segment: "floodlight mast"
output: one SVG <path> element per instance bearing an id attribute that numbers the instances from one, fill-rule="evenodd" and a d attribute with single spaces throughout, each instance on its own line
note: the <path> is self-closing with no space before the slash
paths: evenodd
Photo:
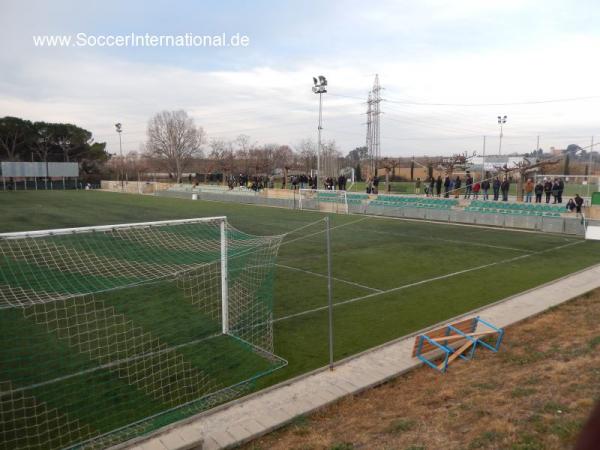
<path id="1" fill-rule="evenodd" d="M 121 184 L 121 188 L 123 192 L 124 190 L 124 176 L 123 172 L 124 164 L 122 148 L 122 142 L 121 138 L 122 128 L 122 124 L 120 123 L 116 123 L 115 126 L 117 132 L 119 136 L 120 159 L 120 168 Z"/>
<path id="2" fill-rule="evenodd" d="M 503 132 L 503 125 L 506 123 L 507 119 L 507 115 L 503 115 L 505 116 L 497 116 L 498 122 L 498 123 L 500 126 L 499 145 L 499 156 L 501 153 L 502 144 Z"/>
<path id="3" fill-rule="evenodd" d="M 313 84 L 312 92 L 319 95 L 319 105 L 318 128 L 317 157 L 317 190 L 320 186 L 321 176 L 320 164 L 321 144 L 322 116 L 322 94 L 327 93 L 327 80 L 324 76 L 320 75 L 317 77 L 319 78 L 313 77 Z"/>

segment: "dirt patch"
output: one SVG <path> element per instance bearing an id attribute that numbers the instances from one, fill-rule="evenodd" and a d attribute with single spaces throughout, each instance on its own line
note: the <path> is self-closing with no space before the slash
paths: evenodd
<path id="1" fill-rule="evenodd" d="M 593 406 L 600 398 L 600 289 L 540 315 L 508 328 L 501 351 L 496 354 L 479 349 L 475 359 L 469 362 L 459 361 L 451 365 L 447 374 L 442 375 L 424 366 L 360 395 L 348 397 L 312 415 L 298 418 L 294 423 L 244 446 L 245 450 L 282 449 L 310 450 L 393 449 L 503 449 L 526 450 L 570 448 Z"/>

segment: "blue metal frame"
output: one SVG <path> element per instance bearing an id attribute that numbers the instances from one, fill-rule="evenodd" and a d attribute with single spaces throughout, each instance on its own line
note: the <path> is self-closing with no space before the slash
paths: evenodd
<path id="1" fill-rule="evenodd" d="M 425 334 L 418 336 L 418 345 L 416 353 L 416 357 L 427 365 L 440 372 L 445 373 L 447 369 L 449 356 L 457 350 L 448 346 L 448 340 L 441 343 L 433 340 Z M 469 336 L 449 323 L 446 327 L 446 337 L 452 332 L 462 336 L 467 340 L 472 342 L 471 348 L 467 355 L 462 354 L 457 356 L 464 360 L 469 360 L 474 357 L 477 346 L 480 345 L 488 349 L 493 352 L 498 352 L 500 346 L 504 335 L 504 329 L 495 326 L 478 316 L 474 318 L 474 325 L 473 329 L 474 331 L 479 323 L 494 330 L 498 335 L 495 344 L 491 345 L 477 337 Z M 422 353 L 423 342 L 427 342 L 442 351 L 444 355 L 442 364 L 435 364 L 432 360 L 425 357 Z"/>

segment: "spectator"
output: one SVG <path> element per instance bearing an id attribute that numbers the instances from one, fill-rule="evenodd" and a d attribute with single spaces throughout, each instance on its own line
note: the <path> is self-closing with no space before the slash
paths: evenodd
<path id="1" fill-rule="evenodd" d="M 455 178 L 454 188 L 455 198 L 459 198 L 461 185 L 462 183 L 460 176 L 457 175 L 456 180 Z"/>
<path id="2" fill-rule="evenodd" d="M 542 183 L 539 181 L 538 181 L 534 188 L 535 198 L 536 198 L 535 202 L 537 203 L 541 203 L 542 199 L 542 195 L 544 191 L 544 187 Z"/>
<path id="3" fill-rule="evenodd" d="M 379 179 L 377 175 L 375 175 L 373 179 L 373 186 L 374 194 L 378 194 L 378 191 Z"/>
<path id="4" fill-rule="evenodd" d="M 500 186 L 502 194 L 502 201 L 508 202 L 508 197 L 510 186 L 510 182 L 508 178 L 509 177 L 505 177 Z"/>
<path id="5" fill-rule="evenodd" d="M 431 176 L 429 180 L 429 190 L 430 194 L 433 198 L 434 195 L 434 192 L 435 180 L 433 176 Z"/>
<path id="6" fill-rule="evenodd" d="M 479 182 L 475 182 L 473 185 L 472 190 L 474 199 L 478 199 L 479 191 L 480 193 L 481 186 Z"/>
<path id="7" fill-rule="evenodd" d="M 446 176 L 444 180 L 444 197 L 447 198 L 449 197 L 450 185 L 450 177 L 448 176 Z"/>
<path id="8" fill-rule="evenodd" d="M 483 200 L 488 200 L 488 192 L 490 187 L 490 183 L 488 179 L 486 179 L 481 182 L 481 188 L 483 192 Z"/>
<path id="9" fill-rule="evenodd" d="M 467 199 L 471 197 L 472 189 L 473 179 L 469 172 L 467 170 L 467 173 L 465 183 L 465 193 L 464 198 Z"/>
<path id="10" fill-rule="evenodd" d="M 437 197 L 440 197 L 441 195 L 441 190 L 443 182 L 442 179 L 441 175 L 439 175 L 437 179 L 435 184 Z"/>
<path id="11" fill-rule="evenodd" d="M 417 177 L 417 179 L 415 183 L 415 194 L 419 195 L 421 190 L 421 181 L 419 177 Z"/>
<path id="12" fill-rule="evenodd" d="M 557 203 L 559 187 L 558 179 L 555 179 L 552 185 L 552 189 L 551 191 L 553 199 L 553 204 L 555 204 Z"/>
<path id="13" fill-rule="evenodd" d="M 525 192 L 525 202 L 527 203 L 531 203 L 532 201 L 532 196 L 534 188 L 534 184 L 532 179 L 528 179 L 526 183 L 524 188 Z"/>
<path id="14" fill-rule="evenodd" d="M 576 210 L 577 207 L 575 202 L 574 199 L 569 199 L 566 205 L 566 210 L 567 208 L 568 212 L 572 212 Z"/>
<path id="15" fill-rule="evenodd" d="M 371 194 L 372 192 L 372 180 L 370 176 L 367 180 L 366 185 L 366 192 L 367 194 Z"/>
<path id="16" fill-rule="evenodd" d="M 493 186 L 492 184 L 494 196 L 494 201 L 498 201 L 499 199 L 499 195 L 501 184 L 501 183 L 498 177 L 495 177 L 493 181 Z"/>
<path id="17" fill-rule="evenodd" d="M 344 183 L 344 177 L 345 176 L 341 175 L 338 178 L 338 186 L 339 190 L 345 190 Z"/>
<path id="18" fill-rule="evenodd" d="M 550 199 L 552 191 L 553 184 L 548 178 L 544 178 L 544 191 L 546 198 L 546 202 L 547 204 L 550 203 Z"/>
<path id="19" fill-rule="evenodd" d="M 562 202 L 562 198 L 564 190 L 564 182 L 561 177 L 558 180 L 557 200 L 557 201 L 560 205 Z"/>
<path id="20" fill-rule="evenodd" d="M 582 212 L 582 207 L 584 202 L 583 198 L 578 195 L 580 194 L 576 194 L 574 200 L 576 207 L 576 213 L 581 214 Z"/>

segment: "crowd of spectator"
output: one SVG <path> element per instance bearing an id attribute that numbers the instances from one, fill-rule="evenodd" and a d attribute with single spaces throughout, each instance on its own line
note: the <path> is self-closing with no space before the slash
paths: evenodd
<path id="1" fill-rule="evenodd" d="M 481 194 L 483 200 L 490 200 L 490 189 L 494 201 L 508 201 L 511 184 L 511 178 L 495 176 L 490 180 L 475 181 L 472 175 L 467 170 L 464 182 L 459 175 L 455 177 L 431 177 L 426 181 L 424 190 L 426 195 L 432 197 L 450 197 L 459 198 L 462 194 L 465 199 L 478 199 Z M 533 179 L 528 179 L 524 186 L 524 202 L 531 203 L 534 197 L 536 203 L 542 203 L 545 198 L 545 203 L 563 204 L 564 182 L 561 178 L 550 179 L 545 178 L 534 183 Z M 415 193 L 420 194 L 422 181 L 418 177 L 415 184 Z"/>
<path id="2" fill-rule="evenodd" d="M 274 188 L 274 176 L 250 176 L 243 174 L 239 174 L 239 176 L 233 176 L 228 177 L 227 182 L 229 189 L 232 190 L 236 187 L 242 187 L 250 189 L 256 192 L 266 188 Z"/>
<path id="3" fill-rule="evenodd" d="M 440 174 L 437 178 L 431 177 L 425 182 L 425 194 L 430 197 L 434 196 L 448 198 L 452 196 L 458 199 L 462 194 L 465 199 L 478 199 L 481 194 L 483 200 L 489 200 L 491 188 L 493 195 L 493 200 L 498 201 L 502 195 L 502 201 L 508 201 L 508 197 L 510 189 L 511 181 L 508 177 L 504 177 L 501 181 L 500 177 L 494 177 L 491 182 L 487 179 L 480 181 L 475 181 L 472 175 L 467 170 L 463 185 L 463 179 L 458 175 L 455 177 L 446 176 L 444 179 Z M 415 189 L 416 193 L 420 193 L 421 187 L 421 179 L 417 178 Z"/>

